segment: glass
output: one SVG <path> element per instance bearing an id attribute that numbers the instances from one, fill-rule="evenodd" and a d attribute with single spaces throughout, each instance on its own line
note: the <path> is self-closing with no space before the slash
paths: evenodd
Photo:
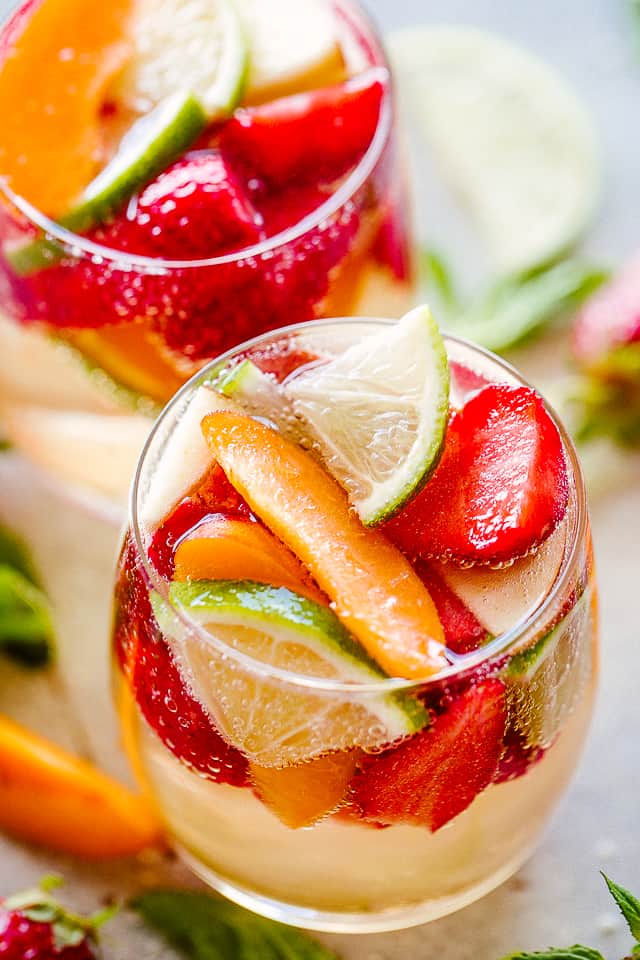
<path id="1" fill-rule="evenodd" d="M 122 253 L 64 229 L 0 183 L 0 324 L 0 403 L 4 428 L 12 442 L 31 458 L 69 483 L 123 500 L 141 447 L 158 409 L 209 359 L 245 339 L 269 329 L 322 316 L 369 314 L 400 316 L 412 303 L 414 284 L 403 170 L 398 153 L 392 90 L 388 83 L 388 63 L 376 32 L 360 8 L 349 0 L 327 1 L 338 21 L 341 46 L 349 76 L 375 67 L 386 80 L 382 106 L 373 140 L 356 166 L 324 202 L 261 243 L 206 260 L 173 261 Z M 64 260 L 38 272 L 20 275 L 12 265 L 10 250 L 43 231 L 65 254 Z M 0 47 L 24 12 L 29 3 L 20 6 L 0 34 Z M 282 201 L 296 211 L 295 190 Z"/>
<path id="2" fill-rule="evenodd" d="M 194 493 L 182 501 L 166 523 L 150 519 L 149 506 L 165 453 L 200 384 L 210 376 L 211 367 L 189 383 L 168 405 L 152 432 L 139 463 L 131 501 L 131 525 L 125 536 L 117 574 L 114 626 L 115 689 L 127 750 L 140 780 L 154 799 L 174 846 L 195 872 L 221 893 L 255 911 L 284 922 L 325 931 L 368 932 L 394 929 L 433 920 L 468 904 L 506 880 L 530 854 L 575 769 L 591 715 L 596 673 L 596 603 L 592 552 L 582 476 L 575 451 L 560 424 L 569 474 L 570 498 L 566 520 L 534 556 L 501 569 L 485 569 L 489 609 L 503 608 L 514 573 L 525 598 L 509 614 L 509 629 L 472 653 L 450 655 L 451 665 L 429 682 L 388 679 L 362 685 L 282 671 L 239 650 L 233 636 L 221 630 L 215 636 L 168 601 L 168 582 L 175 543 L 207 513 Z M 245 685 L 273 697 L 272 736 L 280 743 L 289 731 L 278 729 L 279 706 L 286 702 L 286 717 L 296 710 L 305 734 L 321 736 L 323 713 L 340 708 L 366 708 L 377 695 L 401 690 L 435 709 L 441 724 L 453 721 L 457 702 L 487 684 L 505 696 L 506 716 L 499 729 L 499 759 L 488 783 L 476 784 L 459 815 L 443 816 L 437 830 L 402 823 L 384 827 L 360 820 L 352 780 L 342 807 L 308 829 L 293 829 L 281 822 L 257 796 L 255 785 L 265 792 L 254 765 L 251 782 L 245 758 L 218 735 L 211 716 L 224 717 L 227 690 Z M 366 330 L 377 330 L 386 321 L 336 320 L 296 326 L 255 339 L 222 357 L 215 370 L 247 355 L 260 363 L 285 355 L 293 368 L 304 362 L 309 339 L 336 354 Z M 455 393 L 477 386 L 477 374 L 492 382 L 523 383 L 515 371 L 499 359 L 461 340 L 446 338 Z M 472 750 L 480 756 L 494 734 L 483 726 Z M 302 787 L 293 780 L 288 786 L 291 802 L 305 803 Z M 377 747 L 359 763 L 377 762 Z M 194 686 L 208 710 L 187 691 Z M 222 722 L 247 721 L 238 713 Z"/>

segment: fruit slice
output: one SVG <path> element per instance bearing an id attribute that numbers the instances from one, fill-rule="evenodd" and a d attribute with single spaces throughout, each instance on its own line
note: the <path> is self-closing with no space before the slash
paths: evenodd
<path id="1" fill-rule="evenodd" d="M 364 527 L 350 508 L 344 491 L 310 456 L 265 425 L 242 415 L 220 412 L 205 418 L 202 426 L 208 445 L 236 490 L 263 521 L 296 554 L 334 604 L 337 614 L 381 667 L 392 676 L 424 679 L 446 666 L 442 628 L 432 600 L 405 558 L 378 532 Z"/>
<path id="2" fill-rule="evenodd" d="M 144 112 L 177 90 L 190 90 L 197 97 L 210 121 L 220 119 L 230 113 L 241 97 L 246 77 L 248 62 L 247 44 L 242 23 L 234 0 L 140 0 L 132 26 L 133 55 L 119 79 L 117 93 L 131 108 Z"/>
<path id="3" fill-rule="evenodd" d="M 449 563 L 439 567 L 440 574 L 449 587 L 490 634 L 498 636 L 515 626 L 529 613 L 536 609 L 548 594 L 556 579 L 565 554 L 567 529 L 564 522 L 538 549 L 533 555 L 518 560 L 503 569 L 495 569 L 479 566 L 463 569 Z"/>
<path id="4" fill-rule="evenodd" d="M 305 763 L 279 769 L 259 766 L 255 764 L 250 764 L 250 774 L 255 790 L 260 798 L 286 826 L 296 829 L 311 826 L 333 812 L 344 802 L 349 785 L 355 773 L 361 752 L 353 750 L 316 758 Z"/>
<path id="5" fill-rule="evenodd" d="M 423 150 L 434 156 L 454 192 L 463 200 L 478 228 L 481 240 L 487 240 L 499 268 L 505 272 L 517 271 L 550 260 L 571 246 L 592 219 L 600 188 L 600 166 L 596 139 L 590 115 L 560 74 L 530 54 L 496 36 L 472 28 L 438 26 L 400 30 L 389 37 L 389 48 L 402 94 L 406 101 L 410 129 L 420 132 Z"/>
<path id="6" fill-rule="evenodd" d="M 66 213 L 95 174 L 100 155 L 100 111 L 106 86 L 125 61 L 129 48 L 127 39 L 133 0 L 112 0 L 93 9 L 89 17 L 85 0 L 43 0 L 30 13 L 11 44 L 10 56 L 4 56 L 0 73 L 0 114 L 3 118 L 0 140 L 0 171 L 8 178 L 11 188 L 49 216 L 56 217 Z M 46 64 L 46 78 L 41 76 Z"/>
<path id="7" fill-rule="evenodd" d="M 305 370 L 287 382 L 286 391 L 293 401 L 294 411 L 309 425 L 312 439 L 319 448 L 329 471 L 345 488 L 362 521 L 369 526 L 393 516 L 421 489 L 438 462 L 443 446 L 448 417 L 449 374 L 446 352 L 439 330 L 427 307 L 421 306 L 410 312 L 398 323 L 355 344 L 334 360 Z"/>
<path id="8" fill-rule="evenodd" d="M 372 141 L 379 119 L 383 97 L 388 83 L 388 72 L 382 68 L 375 68 L 339 85 L 285 97 L 257 107 L 239 109 L 221 131 L 219 141 L 223 153 L 272 185 L 286 186 L 290 180 L 311 176 L 315 182 L 324 179 L 335 179 L 348 171 L 366 151 Z"/>
<path id="9" fill-rule="evenodd" d="M 613 354 L 620 349 L 640 342 L 640 255 L 635 255 L 623 268 L 615 278 L 592 297 L 578 315 L 573 325 L 573 352 L 579 363 L 588 370 L 601 374 L 607 374 L 607 364 Z"/>
<path id="10" fill-rule="evenodd" d="M 231 403 L 207 387 L 199 387 L 189 399 L 158 463 L 146 491 L 141 499 L 141 519 L 144 525 L 150 528 L 157 526 L 204 475 L 211 466 L 212 457 L 202 434 L 201 424 L 204 417 L 214 411 L 232 409 Z"/>
<path id="11" fill-rule="evenodd" d="M 132 543 L 126 542 L 123 552 L 115 597 L 114 650 L 128 689 L 133 696 L 145 721 L 171 753 L 186 766 L 210 781 L 240 787 L 248 785 L 246 759 L 221 737 L 201 704 L 196 700 L 178 668 L 166 641 L 159 633 L 149 601 L 148 589 L 140 571 Z M 124 715 L 125 734 L 135 738 L 133 717 Z M 130 697 L 121 692 L 120 708 L 128 709 Z"/>
<path id="12" fill-rule="evenodd" d="M 145 800 L 85 762 L 5 718 L 0 716 L 0 827 L 24 840 L 77 856 L 94 859 L 132 855 L 157 842 L 160 836 L 158 823 L 152 810 Z"/>
<path id="13" fill-rule="evenodd" d="M 249 580 L 278 587 L 282 586 L 325 605 L 327 600 L 313 584 L 309 575 L 294 554 L 261 525 L 250 520 L 225 516 L 221 514 L 203 522 L 180 542 L 176 551 L 174 579 L 179 581 L 194 580 Z"/>
<path id="14" fill-rule="evenodd" d="M 187 583 L 174 582 L 169 590 L 171 603 L 229 648 L 256 662 L 237 660 L 200 636 L 176 629 L 163 602 L 156 598 L 153 606 L 161 626 L 170 637 L 179 662 L 190 678 L 194 691 L 228 741 L 259 765 L 281 767 L 303 761 L 328 752 L 353 748 L 373 749 L 421 729 L 429 719 L 420 703 L 404 693 L 314 693 L 312 689 L 269 678 L 268 666 L 292 672 L 296 677 L 311 677 L 364 684 L 384 680 L 385 675 L 351 636 L 330 609 L 285 589 L 246 581 L 195 581 Z"/>
<path id="15" fill-rule="evenodd" d="M 396 748 L 365 762 L 364 769 L 354 782 L 354 801 L 360 807 L 365 818 L 376 822 L 416 824 L 436 831 L 464 811 L 481 791 L 489 785 L 495 776 L 502 753 L 506 719 L 505 688 L 503 682 L 493 679 L 467 688 L 444 713 L 436 717 L 429 729 Z"/>
<path id="16" fill-rule="evenodd" d="M 245 103 L 260 103 L 290 94 L 302 92 L 342 81 L 345 73 L 345 66 L 338 39 L 337 20 L 333 10 L 321 0 L 238 0 L 238 5 L 244 24 L 249 51 L 249 63 L 248 80 L 243 99 Z"/>
<path id="17" fill-rule="evenodd" d="M 106 219 L 143 184 L 152 179 L 187 148 L 191 145 L 206 124 L 206 117 L 199 103 L 190 92 L 178 92 L 161 103 L 147 115 L 138 120 L 125 135 L 116 154 L 82 193 L 79 201 L 58 220 L 63 226 L 77 233 L 84 233 L 97 223 Z M 23 275 L 45 268 L 64 256 L 64 249 L 53 241 L 40 237 L 33 242 L 7 250 L 7 259 L 16 273 Z"/>
<path id="18" fill-rule="evenodd" d="M 385 533 L 408 554 L 449 559 L 466 564 L 475 562 L 498 563 L 524 556 L 542 543 L 554 530 L 565 515 L 568 501 L 567 469 L 561 438 L 539 395 L 530 388 L 493 384 L 474 395 L 450 420 L 444 454 L 436 473 L 423 491 L 406 506 L 402 513 L 385 525 Z"/>
<path id="19" fill-rule="evenodd" d="M 449 585 L 442 566 L 436 562 L 430 563 L 418 560 L 413 564 L 416 571 L 427 588 L 433 600 L 443 627 L 447 648 L 457 654 L 464 654 L 477 649 L 491 639 L 490 634 L 457 594 Z"/>
<path id="20" fill-rule="evenodd" d="M 256 243 L 263 237 L 261 219 L 236 175 L 219 153 L 200 151 L 188 154 L 166 169 L 144 189 L 134 203 L 111 224 L 95 232 L 92 238 L 109 247 L 147 256 L 183 260 L 201 259 Z"/>

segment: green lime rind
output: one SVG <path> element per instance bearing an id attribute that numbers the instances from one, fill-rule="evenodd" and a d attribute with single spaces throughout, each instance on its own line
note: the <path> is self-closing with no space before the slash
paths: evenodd
<path id="1" fill-rule="evenodd" d="M 439 328 L 428 307 L 424 304 L 409 312 L 396 324 L 357 342 L 334 360 L 305 370 L 287 382 L 285 389 L 292 399 L 294 411 L 309 429 L 314 446 L 320 451 L 328 469 L 347 490 L 353 505 L 365 525 L 374 526 L 396 515 L 424 486 L 438 463 L 443 449 L 449 414 L 450 375 L 446 350 Z M 402 439 L 412 431 L 414 440 L 408 450 L 395 458 L 397 443 L 393 438 L 395 431 Z M 384 479 L 377 478 L 373 456 L 377 449 L 379 463 L 386 463 Z"/>
<path id="2" fill-rule="evenodd" d="M 221 0 L 226 18 L 226 38 L 223 48 L 223 58 L 219 68 L 218 78 L 206 98 L 205 108 L 209 122 L 223 119 L 231 114 L 241 101 L 248 82 L 250 71 L 250 42 L 247 30 L 235 0 Z"/>
<path id="3" fill-rule="evenodd" d="M 123 138 L 117 153 L 85 190 L 78 204 L 59 221 L 61 226 L 76 233 L 84 233 L 96 224 L 104 221 L 142 186 L 163 171 L 195 141 L 207 124 L 207 117 L 198 99 L 190 92 L 181 91 L 160 102 L 149 114 L 137 120 Z M 30 242 L 6 251 L 7 260 L 17 275 L 27 275 L 53 265 L 72 252 L 68 248 L 50 237 L 44 236 Z"/>
<path id="4" fill-rule="evenodd" d="M 367 684 L 383 681 L 387 676 L 348 631 L 330 609 L 282 587 L 275 587 L 251 581 L 209 581 L 173 582 L 168 593 L 171 604 L 205 627 L 220 625 L 251 628 L 284 642 L 283 650 L 291 643 L 306 647 L 334 667 L 337 681 Z M 419 702 L 402 690 L 388 693 L 367 694 L 366 705 L 383 722 L 390 739 L 412 734 L 429 725 L 429 714 Z M 161 628 L 167 624 L 167 612 L 163 610 L 164 601 L 157 597 L 151 601 Z M 296 673 L 296 665 L 284 653 L 282 662 L 270 665 Z"/>

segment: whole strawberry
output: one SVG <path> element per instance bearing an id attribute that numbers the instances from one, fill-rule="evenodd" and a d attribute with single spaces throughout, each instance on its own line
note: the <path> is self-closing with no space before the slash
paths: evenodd
<path id="1" fill-rule="evenodd" d="M 41 886 L 9 897 L 0 902 L 0 959 L 9 960 L 96 960 L 97 928 L 112 911 L 104 911 L 91 918 L 79 917 L 65 910 L 51 895 L 50 890 L 60 882 L 56 878 L 48 878 Z"/>

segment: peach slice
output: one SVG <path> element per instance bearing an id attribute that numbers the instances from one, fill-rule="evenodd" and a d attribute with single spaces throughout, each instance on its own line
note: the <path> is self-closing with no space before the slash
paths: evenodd
<path id="1" fill-rule="evenodd" d="M 247 416 L 226 411 L 210 414 L 201 422 L 207 444 L 230 481 L 272 532 L 295 553 L 330 599 L 337 615 L 377 663 L 391 676 L 422 679 L 433 675 L 446 666 L 443 630 L 431 597 L 405 557 L 377 529 L 365 528 L 349 505 L 346 493 L 309 454 L 266 425 Z"/>
<path id="2" fill-rule="evenodd" d="M 113 0 L 88 6 L 86 0 L 42 0 L 20 24 L 6 51 L 0 54 L 0 115 L 3 121 L 0 136 L 0 173 L 8 178 L 12 189 L 53 218 L 64 214 L 93 176 L 102 159 L 100 112 L 106 86 L 125 61 L 130 48 L 127 39 L 129 20 L 135 0 Z"/>
<path id="3" fill-rule="evenodd" d="M 356 750 L 319 757 L 308 762 L 282 768 L 269 768 L 250 764 L 250 774 L 258 796 L 286 826 L 296 829 L 312 825 L 336 810 L 344 802 L 349 784 L 354 775 L 361 752 Z"/>
<path id="4" fill-rule="evenodd" d="M 179 544 L 175 557 L 175 580 L 184 581 L 188 579 L 209 580 L 248 580 L 287 588 L 317 602 L 326 603 L 326 597 L 314 586 L 308 573 L 294 554 L 263 527 L 255 522 L 219 515 L 196 528 L 190 535 Z"/>
<path id="5" fill-rule="evenodd" d="M 159 841 L 160 829 L 151 807 L 143 797 L 132 792 L 92 766 L 4 717 L 0 717 L 0 828 L 24 840 L 77 856 L 98 859 L 132 855 Z"/>

